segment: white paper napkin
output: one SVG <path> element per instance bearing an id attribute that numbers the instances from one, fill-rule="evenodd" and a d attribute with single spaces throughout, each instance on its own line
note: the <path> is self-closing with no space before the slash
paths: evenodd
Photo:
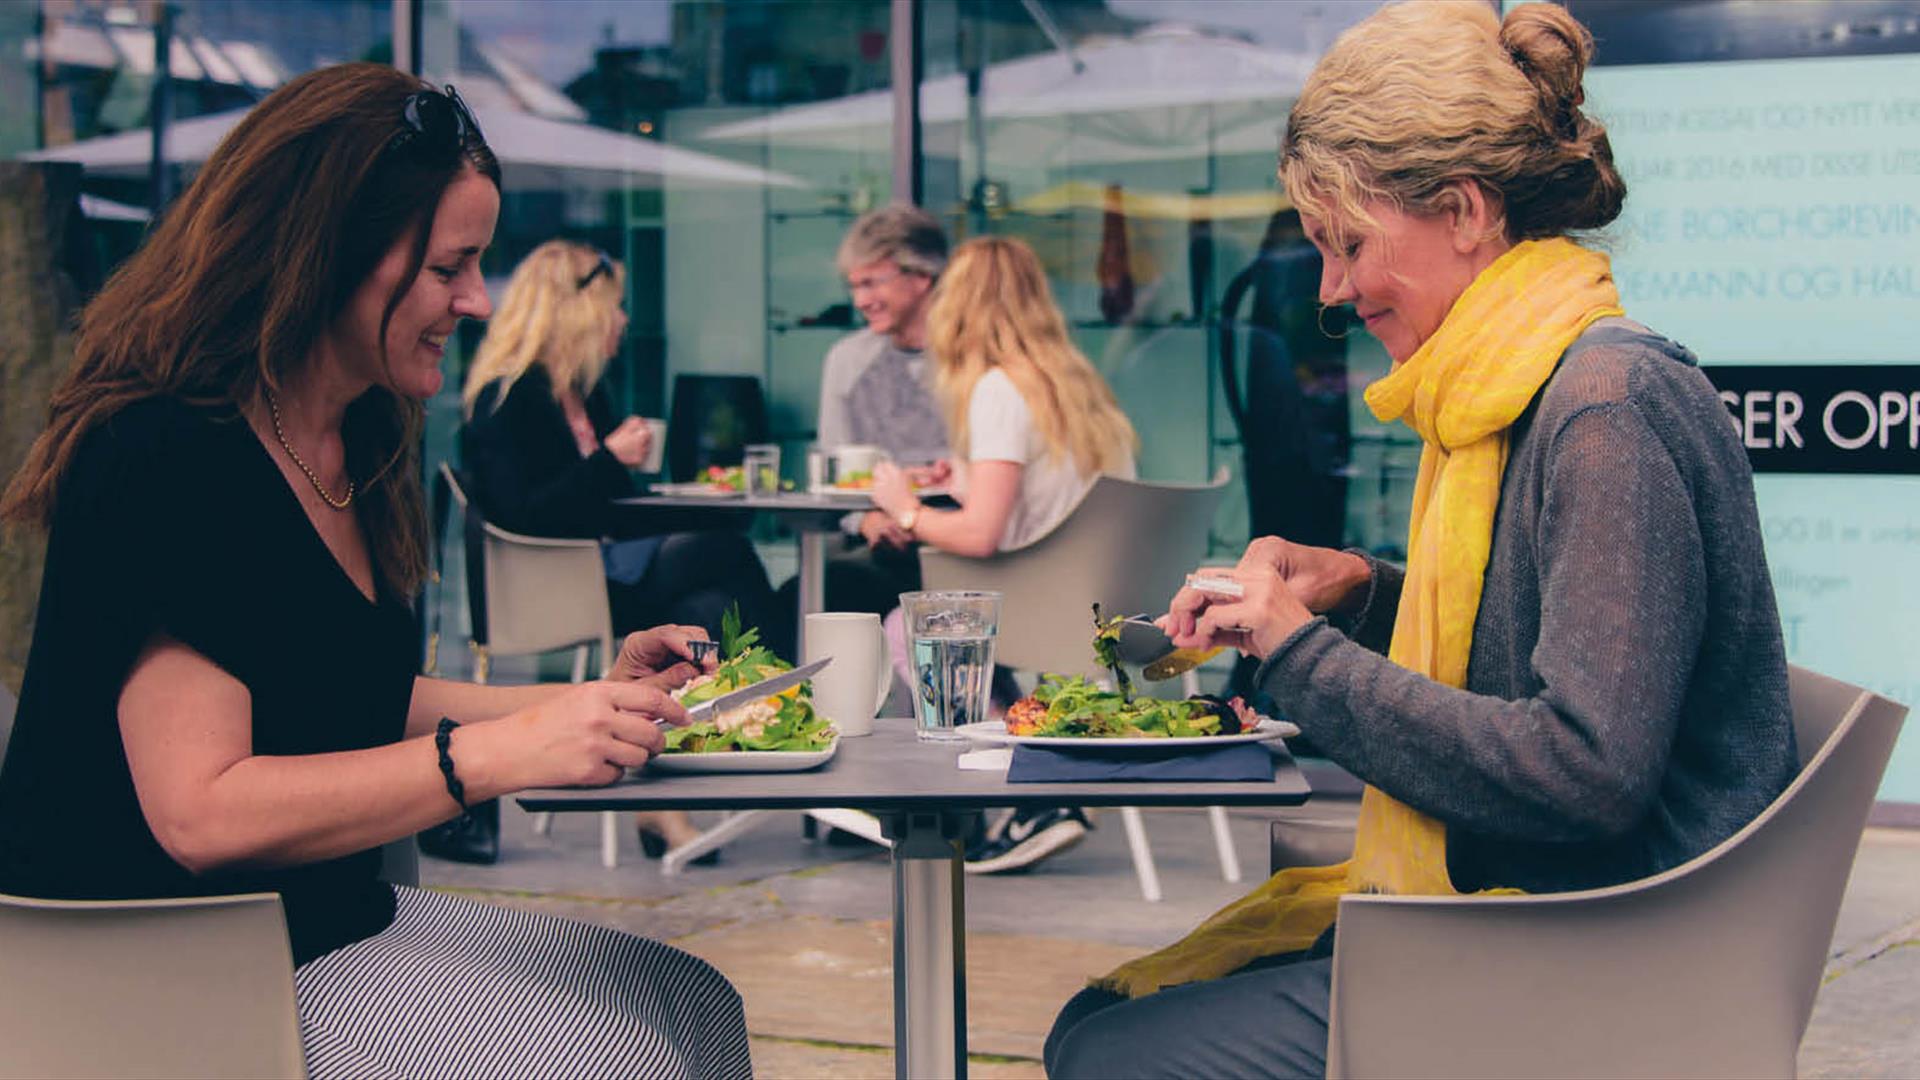
<path id="1" fill-rule="evenodd" d="M 1012 747 L 993 747 L 964 752 L 958 756 L 958 767 L 963 770 L 992 771 L 1006 772 L 1010 766 Z"/>

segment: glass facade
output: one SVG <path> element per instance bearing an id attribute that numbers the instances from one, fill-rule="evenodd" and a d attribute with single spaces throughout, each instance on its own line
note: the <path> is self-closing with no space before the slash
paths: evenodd
<path id="1" fill-rule="evenodd" d="M 858 214 L 904 194 L 895 173 L 895 36 L 890 0 L 572 0 L 563 7 L 512 0 L 174 0 L 163 81 L 156 60 L 156 4 L 109 0 L 22 0 L 0 8 L 0 155 L 44 154 L 83 162 L 96 244 L 109 262 L 138 242 L 155 195 L 175 191 L 239 111 L 297 73 L 344 59 L 392 60 L 395 18 L 415 17 L 422 74 L 460 87 L 505 164 L 506 190 L 499 232 L 484 265 L 495 285 L 537 244 L 559 235 L 592 242 L 627 264 L 631 323 L 611 373 L 618 403 L 639 415 L 666 416 L 677 375 L 747 375 L 761 382 L 770 430 L 794 472 L 813 433 L 822 356 L 858 322 L 832 260 L 842 232 Z M 1418 448 L 1404 429 L 1375 423 L 1357 392 L 1388 365 L 1377 343 L 1316 305 L 1319 265 L 1273 172 L 1288 103 L 1334 36 L 1375 9 L 1375 0 L 920 0 L 919 15 L 920 200 L 959 238 L 990 233 L 1023 237 L 1039 252 L 1080 345 L 1112 383 L 1141 436 L 1140 472 L 1149 479 L 1201 481 L 1226 468 L 1233 488 L 1212 528 L 1216 555 L 1232 555 L 1256 532 L 1399 553 Z M 1914 238 L 1920 1 L 1570 0 L 1601 40 L 1589 106 L 1609 124 L 1631 194 L 1626 217 L 1607 237 L 1629 311 L 1721 367 L 1871 365 L 1911 373 L 1907 329 L 1920 313 Z M 1898 628 L 1920 597 L 1920 524 L 1912 458 L 1874 475 L 1761 472 L 1759 491 L 1792 659 L 1915 701 L 1920 671 Z M 431 414 L 429 460 L 452 453 L 463 364 L 484 328 L 468 327 Z M 1920 803 L 1920 735 L 1898 753 L 1882 797 Z M 167 167 L 151 169 L 149 127 L 157 101 L 171 116 Z M 1874 402 L 1874 421 L 1896 452 L 1913 429 Z"/>
<path id="2" fill-rule="evenodd" d="M 1863 684 L 1904 702 L 1920 701 L 1920 660 L 1912 646 L 1912 612 L 1920 607 L 1920 443 L 1908 423 L 1920 402 L 1920 367 L 1912 342 L 1920 300 L 1920 2 L 1909 0 L 1751 4 L 1571 0 L 1570 8 L 1599 38 L 1598 63 L 1586 79 L 1590 107 L 1606 120 L 1629 193 L 1623 218 L 1608 234 L 1626 311 L 1693 349 L 1721 393 L 1754 461 L 1760 513 L 1790 661 Z M 1909 733 L 1896 749 L 1880 797 L 1920 803 L 1920 736 Z"/>

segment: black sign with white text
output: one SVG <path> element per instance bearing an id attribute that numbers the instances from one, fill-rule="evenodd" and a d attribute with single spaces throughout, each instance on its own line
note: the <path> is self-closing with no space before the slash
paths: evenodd
<path id="1" fill-rule="evenodd" d="M 1722 398 L 1756 473 L 1874 474 L 1920 475 L 1920 365 L 1732 365 L 1710 364 L 1701 368 Z"/>

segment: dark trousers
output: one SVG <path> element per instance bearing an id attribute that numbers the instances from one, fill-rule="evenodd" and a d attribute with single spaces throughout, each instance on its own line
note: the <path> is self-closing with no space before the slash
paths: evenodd
<path id="1" fill-rule="evenodd" d="M 780 607 L 757 554 L 744 533 L 725 531 L 706 531 L 667 534 L 639 581 L 631 585 L 607 582 L 616 635 L 667 623 L 700 626 L 716 641 L 720 639 L 721 618 L 729 606 L 739 603 L 743 628 L 760 628 L 760 641 L 780 656 L 792 660 L 795 636 L 791 611 Z"/>
<path id="2" fill-rule="evenodd" d="M 872 548 L 856 537 L 829 541 L 829 554 L 825 567 L 825 610 L 840 612 L 869 612 L 883 616 L 897 606 L 900 593 L 920 590 L 921 580 L 917 549 Z M 797 613 L 798 578 L 783 583 L 778 594 L 782 610 Z"/>
<path id="3" fill-rule="evenodd" d="M 1061 1078 L 1325 1077 L 1332 959 L 1299 959 L 1300 953 L 1253 963 L 1226 977 L 1169 988 L 1141 998 L 1126 998 L 1106 990 L 1087 988 L 1068 1001 L 1057 1018 L 1044 1046 L 1044 1062 L 1048 1077 Z"/>

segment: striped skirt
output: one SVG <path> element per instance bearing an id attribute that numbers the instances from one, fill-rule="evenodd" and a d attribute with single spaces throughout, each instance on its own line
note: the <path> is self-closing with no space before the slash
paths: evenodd
<path id="1" fill-rule="evenodd" d="M 727 1078 L 752 1076 L 741 997 L 715 968 L 676 948 L 609 928 L 495 906 L 415 888 L 396 887 L 397 907 L 393 924 L 377 935 L 319 957 L 296 970 L 296 991 L 307 1067 L 314 1080 L 338 1078 L 592 1077 Z"/>

